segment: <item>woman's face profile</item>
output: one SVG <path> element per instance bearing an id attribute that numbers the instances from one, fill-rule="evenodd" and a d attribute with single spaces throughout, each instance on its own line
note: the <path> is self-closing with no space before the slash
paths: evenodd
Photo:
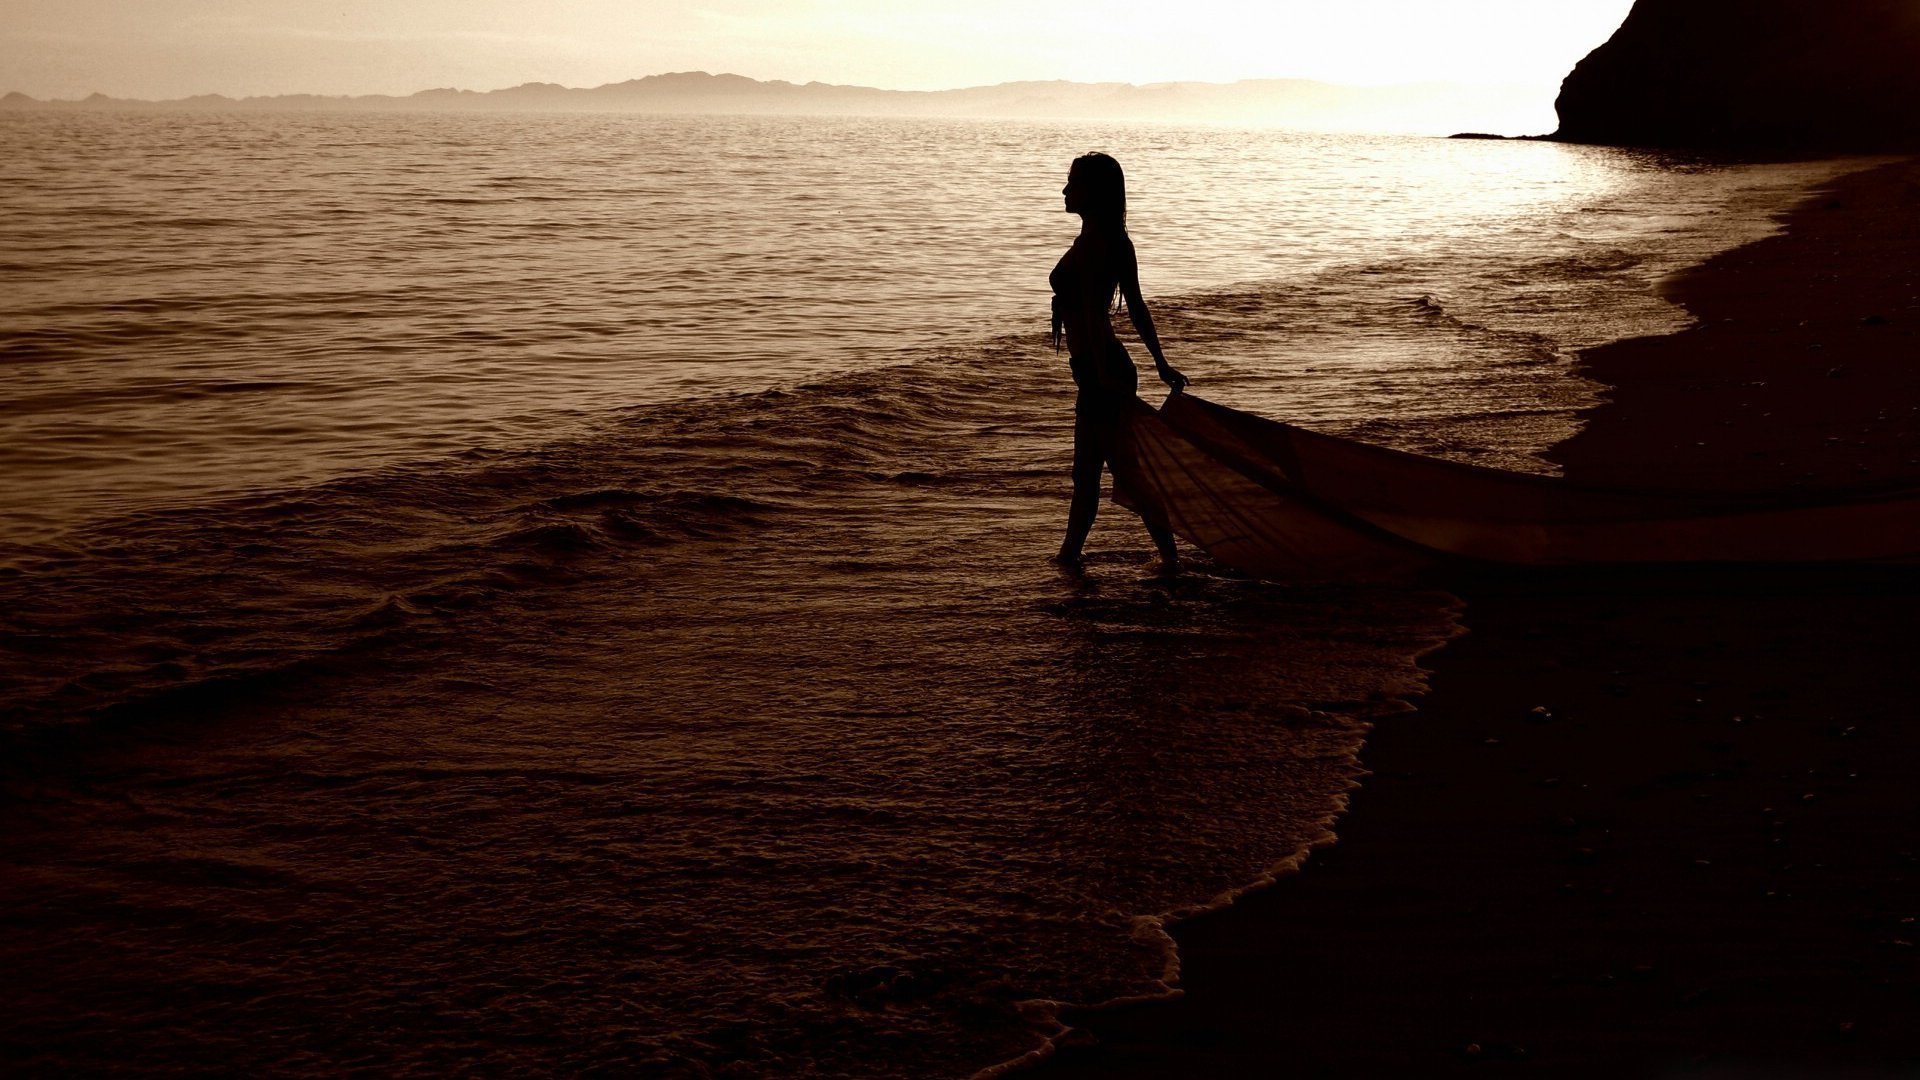
<path id="1" fill-rule="evenodd" d="M 1062 191 L 1066 211 L 1072 213 L 1080 212 L 1078 190 L 1071 172 Z"/>

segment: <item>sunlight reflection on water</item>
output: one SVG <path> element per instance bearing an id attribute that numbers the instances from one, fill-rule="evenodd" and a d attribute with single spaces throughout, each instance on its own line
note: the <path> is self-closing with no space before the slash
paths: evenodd
<path id="1" fill-rule="evenodd" d="M 1234 329 L 1230 354 L 1173 340 L 1198 377 L 1294 367 L 1297 345 L 1404 367 L 1424 332 L 1364 310 L 1375 282 L 1336 271 L 1414 267 L 1393 284 L 1401 301 L 1458 287 L 1444 302 L 1470 310 L 1516 292 L 1492 275 L 1586 243 L 1641 248 L 1668 211 L 1724 247 L 1701 207 L 1801 178 L 1793 169 L 1681 170 L 1650 156 L 1596 148 L 1141 125 L 940 120 L 603 116 L 28 113 L 0 118 L 9 151 L 0 200 L 10 288 L 0 302 L 0 352 L 16 375 L 0 425 L 0 533 L 35 533 L 99 513 L 251 487 L 302 483 L 386 463 L 538 440 L 618 407 L 786 385 L 1008 334 L 1035 342 L 1045 333 L 1046 270 L 1076 229 L 1057 193 L 1069 158 L 1091 147 L 1110 149 L 1127 165 L 1147 295 L 1161 305 L 1223 291 L 1260 297 L 1261 315 Z M 1323 376 L 1303 417 L 1392 413 L 1395 404 Z M 1592 207 L 1626 207 L 1625 215 L 1578 215 Z"/>

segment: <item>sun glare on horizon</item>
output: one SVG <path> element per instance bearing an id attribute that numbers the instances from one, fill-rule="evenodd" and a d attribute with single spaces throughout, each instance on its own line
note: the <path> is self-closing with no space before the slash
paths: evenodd
<path id="1" fill-rule="evenodd" d="M 1548 89 L 1620 24 L 1633 0 L 1457 0 L 1353 0 L 1336 6 L 1287 0 L 1257 8 L 1228 0 L 1191 0 L 1177 5 L 1081 0 L 1038 6 L 1019 0 L 933 0 L 908 6 L 877 0 L 654 0 L 637 6 L 623 0 L 574 0 L 539 7 L 503 0 L 157 0 L 131 6 L 114 0 L 4 0 L 10 30 L 0 44 L 1 89 L 42 97 L 77 97 L 98 91 L 114 97 L 169 98 L 200 94 L 405 94 L 440 85 L 485 91 L 532 81 L 589 87 L 667 71 L 702 70 L 798 82 L 817 81 L 906 90 L 938 90 L 1024 80 L 1154 82 L 1302 78 L 1355 86 L 1435 82 Z"/>

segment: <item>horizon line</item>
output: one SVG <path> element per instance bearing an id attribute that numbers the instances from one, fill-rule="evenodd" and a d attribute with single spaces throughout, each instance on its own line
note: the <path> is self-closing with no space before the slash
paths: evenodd
<path id="1" fill-rule="evenodd" d="M 239 102 L 288 98 L 358 99 L 377 98 L 404 100 L 430 94 L 487 95 L 531 88 L 588 93 L 652 80 L 694 76 L 715 80 L 736 79 L 762 86 L 867 91 L 890 94 L 926 96 L 1023 85 L 1058 85 L 1150 89 L 1183 85 L 1228 87 L 1251 83 L 1292 83 L 1362 90 L 1407 89 L 1425 87 L 1445 87 L 1491 89 L 1533 87 L 1547 83 L 1482 83 L 1432 79 L 1393 83 L 1347 83 L 1303 77 L 1277 76 L 1217 81 L 1201 79 L 1178 79 L 1137 82 L 1118 80 L 1085 81 L 1070 79 L 1016 79 L 929 90 L 899 89 L 861 84 L 761 79 L 732 72 L 711 72 L 699 69 L 655 73 L 591 86 L 571 86 L 538 79 L 482 91 L 452 86 L 429 87 L 407 93 L 294 91 L 269 94 L 234 95 L 213 91 L 166 98 L 117 97 L 97 90 L 76 98 L 40 98 L 21 90 L 7 90 L 0 94 L 0 100 L 22 98 L 40 104 L 83 104 L 97 100 L 161 104 L 214 98 Z"/>

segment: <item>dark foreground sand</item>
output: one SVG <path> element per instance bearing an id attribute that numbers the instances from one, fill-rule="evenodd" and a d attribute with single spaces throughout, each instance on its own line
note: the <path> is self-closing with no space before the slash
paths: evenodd
<path id="1" fill-rule="evenodd" d="M 1628 573 L 1464 586 L 1469 634 L 1429 659 L 1434 681 L 1419 711 L 1376 730 L 1339 842 L 1273 888 L 1176 929 L 1185 961 L 1182 1001 L 1069 1016 L 1083 1036 L 1040 1071 L 1055 1076 L 1445 1075 L 1454 1072 L 1626 1076 L 1920 1076 L 1920 629 L 1920 571 Z M 1672 286 L 1701 324 L 1685 333 L 1612 345 L 1587 356 L 1594 377 L 1618 389 L 1556 457 L 1575 478 L 1748 486 L 1847 485 L 1920 471 L 1920 163 L 1906 163 L 1849 176 L 1793 212 L 1788 233 L 1724 255 Z"/>

